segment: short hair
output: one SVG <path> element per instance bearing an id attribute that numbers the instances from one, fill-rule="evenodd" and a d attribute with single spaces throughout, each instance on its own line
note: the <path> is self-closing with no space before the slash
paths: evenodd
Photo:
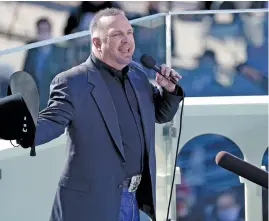
<path id="1" fill-rule="evenodd" d="M 52 27 L 50 20 L 48 18 L 44 17 L 41 18 L 36 21 L 36 26 L 39 30 L 39 28 L 42 22 L 43 23 L 47 23 L 50 29 L 51 29 L 51 25 Z"/>
<path id="2" fill-rule="evenodd" d="M 101 10 L 95 14 L 95 15 L 91 21 L 90 28 L 90 32 L 91 36 L 92 36 L 95 30 L 99 28 L 98 27 L 100 20 L 102 17 L 113 16 L 121 15 L 126 16 L 124 11 L 120 9 L 114 8 L 108 8 Z"/>

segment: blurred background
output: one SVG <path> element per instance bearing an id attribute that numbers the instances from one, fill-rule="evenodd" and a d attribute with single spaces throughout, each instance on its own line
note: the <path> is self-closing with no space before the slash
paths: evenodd
<path id="1" fill-rule="evenodd" d="M 241 96 L 268 95 L 268 12 L 262 12 L 196 14 L 172 15 L 171 28 L 171 64 L 183 77 L 181 83 L 188 97 L 227 96 Z M 81 2 L 77 1 L 61 2 L 54 1 L 48 2 L 0 2 L 0 50 L 4 50 L 87 30 L 91 19 L 98 10 L 108 7 L 117 7 L 123 9 L 130 20 L 138 19 L 132 24 L 135 30 L 136 46 L 134 60 L 139 61 L 140 56 L 145 53 L 153 55 L 159 63 L 166 63 L 166 28 L 164 16 L 159 16 L 146 20 L 138 20 L 142 17 L 170 11 L 175 12 L 208 10 L 249 9 L 268 9 L 268 2 L 264 1 L 232 2 L 221 1 L 215 2 L 209 1 L 151 2 L 147 1 L 139 2 L 111 2 L 91 1 Z M 177 186 L 177 211 L 178 221 L 245 221 L 244 204 L 244 189 L 237 176 L 216 166 L 214 159 L 217 153 L 223 149 L 243 159 L 243 155 L 238 146 L 227 138 L 216 134 L 205 134 L 193 139 L 186 144 L 178 156 L 177 166 L 181 168 L 181 184 Z M 89 35 L 77 38 L 46 45 L 28 50 L 19 50 L 14 53 L 5 53 L 0 51 L 0 73 L 24 70 L 30 73 L 35 79 L 39 89 L 41 104 L 41 110 L 46 106 L 49 94 L 49 86 L 52 79 L 59 73 L 86 60 L 89 55 L 91 47 Z M 268 220 L 268 193 L 264 189 L 263 200 L 263 221 Z M 261 163 L 268 172 L 268 146 Z M 147 70 L 149 79 L 154 81 L 155 73 Z M 6 95 L 2 93 L 0 97 Z"/>

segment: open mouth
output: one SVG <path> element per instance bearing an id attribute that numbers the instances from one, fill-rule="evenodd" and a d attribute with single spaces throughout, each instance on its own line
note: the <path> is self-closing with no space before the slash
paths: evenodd
<path id="1" fill-rule="evenodd" d="M 125 48 L 123 49 L 119 49 L 120 52 L 125 53 L 129 53 L 131 49 L 129 48 Z"/>

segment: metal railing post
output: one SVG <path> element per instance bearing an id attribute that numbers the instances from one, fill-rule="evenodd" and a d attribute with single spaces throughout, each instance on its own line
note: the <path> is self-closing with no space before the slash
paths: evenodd
<path id="1" fill-rule="evenodd" d="M 171 14 L 172 13 L 168 12 L 165 17 L 166 31 L 166 64 L 169 66 L 171 66 L 171 55 L 172 57 L 171 42 L 172 41 L 171 34 L 172 30 L 171 29 Z"/>

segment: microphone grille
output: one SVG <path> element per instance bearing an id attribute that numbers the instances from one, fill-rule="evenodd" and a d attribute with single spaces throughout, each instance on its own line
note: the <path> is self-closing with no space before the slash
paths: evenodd
<path id="1" fill-rule="evenodd" d="M 151 69 L 156 65 L 156 62 L 154 58 L 148 55 L 145 54 L 141 56 L 140 61 L 142 64 L 143 65 L 148 68 Z"/>

